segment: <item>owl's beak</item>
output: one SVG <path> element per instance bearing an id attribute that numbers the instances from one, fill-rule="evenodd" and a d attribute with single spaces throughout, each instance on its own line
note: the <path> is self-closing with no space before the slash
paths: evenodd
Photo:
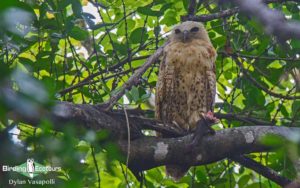
<path id="1" fill-rule="evenodd" d="M 183 32 L 183 42 L 186 42 L 188 38 L 189 31 L 185 30 Z"/>

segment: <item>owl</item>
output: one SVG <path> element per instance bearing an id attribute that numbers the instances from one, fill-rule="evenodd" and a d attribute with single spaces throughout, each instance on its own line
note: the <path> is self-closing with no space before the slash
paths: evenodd
<path id="1" fill-rule="evenodd" d="M 201 115 L 208 113 L 210 116 L 213 112 L 216 92 L 216 77 L 215 68 L 216 52 L 210 40 L 207 32 L 202 23 L 190 21 L 186 21 L 174 27 L 167 43 L 163 50 L 162 60 L 160 66 L 157 84 L 156 87 L 155 106 L 155 115 L 157 119 L 162 121 L 165 126 L 173 125 L 188 133 L 195 130 L 197 122 L 204 116 Z M 184 176 L 189 168 L 188 166 L 168 165 L 166 169 L 167 174 L 177 180 Z"/>
<path id="2" fill-rule="evenodd" d="M 34 178 L 33 177 L 35 171 L 35 168 L 34 159 L 27 159 L 27 173 L 29 173 L 30 178 Z"/>

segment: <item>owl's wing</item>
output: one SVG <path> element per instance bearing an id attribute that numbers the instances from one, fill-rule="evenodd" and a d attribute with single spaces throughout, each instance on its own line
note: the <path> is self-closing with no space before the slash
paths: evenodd
<path id="1" fill-rule="evenodd" d="M 210 55 L 208 59 L 212 65 L 213 65 L 211 70 L 207 70 L 206 72 L 207 78 L 207 108 L 211 111 L 213 112 L 214 108 L 216 92 L 216 64 L 215 66 L 216 54 L 215 49 L 211 46 L 207 48 Z"/>
<path id="2" fill-rule="evenodd" d="M 155 116 L 158 120 L 162 120 L 162 113 L 161 115 L 162 108 L 162 104 L 164 96 L 165 78 L 165 69 L 166 65 L 165 60 L 166 58 L 165 53 L 162 58 L 162 60 L 160 64 L 159 73 L 156 87 L 155 104 Z"/>

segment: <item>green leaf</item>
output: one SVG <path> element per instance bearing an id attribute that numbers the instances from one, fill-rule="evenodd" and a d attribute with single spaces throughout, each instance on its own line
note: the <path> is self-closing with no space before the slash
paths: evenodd
<path id="1" fill-rule="evenodd" d="M 227 182 L 227 179 L 225 178 L 219 178 L 212 183 L 214 185 L 222 185 Z"/>
<path id="2" fill-rule="evenodd" d="M 161 22 L 162 24 L 166 24 L 168 26 L 172 26 L 178 23 L 177 18 L 176 20 L 177 14 L 174 10 L 170 10 L 166 11 L 166 12 Z"/>
<path id="3" fill-rule="evenodd" d="M 238 183 L 239 187 L 241 188 L 245 186 L 246 184 L 247 186 L 247 184 L 251 178 L 251 176 L 249 175 L 243 175 L 243 176 L 239 178 Z"/>
<path id="4" fill-rule="evenodd" d="M 159 35 L 161 31 L 161 27 L 160 26 L 156 26 L 154 29 L 154 33 L 156 37 L 157 36 Z"/>
<path id="5" fill-rule="evenodd" d="M 292 105 L 292 112 L 293 116 L 295 116 L 299 113 L 300 109 L 300 100 L 295 100 Z"/>
<path id="6" fill-rule="evenodd" d="M 270 186 L 267 186 L 263 183 L 261 183 L 257 182 L 246 186 L 245 188 L 267 188 Z"/>
<path id="7" fill-rule="evenodd" d="M 82 14 L 81 16 L 82 12 L 82 6 L 79 0 L 72 0 L 72 9 L 74 14 L 77 18 L 81 18 Z"/>
<path id="8" fill-rule="evenodd" d="M 75 24 L 75 17 L 74 16 L 70 16 L 68 17 L 67 17 L 65 26 L 66 30 L 67 33 L 71 31 Z"/>
<path id="9" fill-rule="evenodd" d="M 89 33 L 87 31 L 80 28 L 76 26 L 74 26 L 71 31 L 70 30 L 69 36 L 77 40 L 82 41 L 87 39 L 89 35 Z"/>
<path id="10" fill-rule="evenodd" d="M 155 11 L 150 8 L 152 7 L 148 5 L 143 7 L 139 7 L 137 8 L 137 12 L 138 12 L 145 15 L 152 16 L 162 16 L 162 14 L 164 14 L 159 11 Z"/>
<path id="11" fill-rule="evenodd" d="M 298 40 L 292 40 L 291 43 L 291 45 L 293 48 L 300 49 L 300 41 Z"/>
<path id="12" fill-rule="evenodd" d="M 134 101 L 138 101 L 139 99 L 139 95 L 140 97 L 139 92 L 139 91 L 137 87 L 133 86 L 131 90 L 131 95 Z"/>
<path id="13" fill-rule="evenodd" d="M 127 45 L 125 44 L 119 43 L 115 43 L 114 46 L 117 51 L 121 54 L 124 55 L 128 54 L 128 52 Z"/>
<path id="14" fill-rule="evenodd" d="M 147 40 L 149 35 L 147 33 L 146 29 L 142 27 L 138 28 L 136 28 L 131 34 L 129 39 L 131 43 L 136 44 L 140 43 Z"/>

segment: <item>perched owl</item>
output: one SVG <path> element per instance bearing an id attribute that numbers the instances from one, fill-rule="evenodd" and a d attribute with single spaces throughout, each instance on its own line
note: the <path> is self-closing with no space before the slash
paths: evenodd
<path id="1" fill-rule="evenodd" d="M 160 67 L 156 90 L 156 95 L 155 99 L 156 107 L 155 114 L 157 119 L 161 120 L 167 127 L 167 123 L 172 123 L 178 126 L 184 131 L 189 132 L 195 130 L 197 122 L 202 118 L 202 114 L 213 112 L 216 89 L 216 77 L 215 68 L 216 52 L 210 41 L 208 34 L 204 27 L 201 23 L 190 21 L 186 21 L 174 27 L 172 33 L 166 46 L 164 47 L 162 60 Z M 180 179 L 188 171 L 189 167 L 174 165 L 166 166 L 167 174 L 175 179 Z"/>

